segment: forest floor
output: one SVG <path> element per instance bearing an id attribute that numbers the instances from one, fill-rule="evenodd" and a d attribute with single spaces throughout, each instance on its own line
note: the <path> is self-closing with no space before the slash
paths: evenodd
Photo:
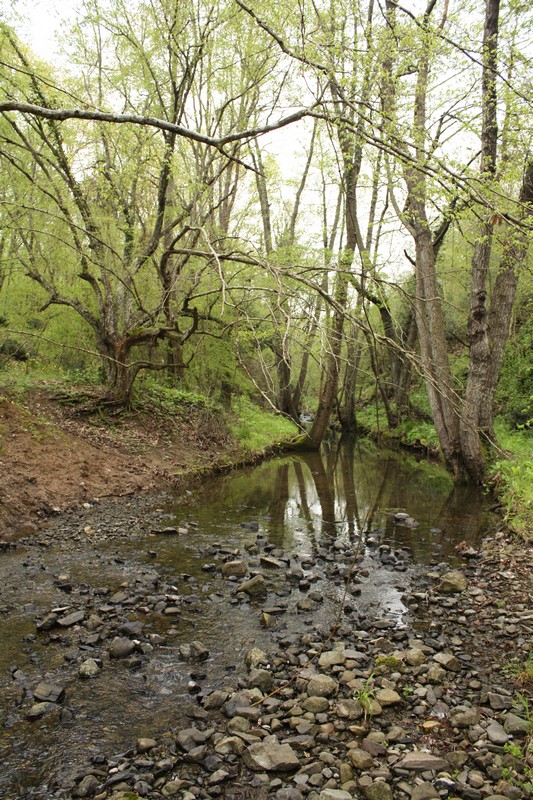
<path id="1" fill-rule="evenodd" d="M 124 414 L 111 420 L 105 420 L 97 416 L 85 416 L 59 403 L 50 395 L 40 390 L 26 396 L 22 402 L 0 394 L 0 538 L 7 539 L 30 533 L 36 529 L 36 522 L 53 514 L 96 498 L 126 495 L 178 485 L 185 475 L 195 470 L 229 462 L 239 456 L 239 448 L 213 413 L 192 410 L 188 418 L 164 416 L 141 411 Z"/>

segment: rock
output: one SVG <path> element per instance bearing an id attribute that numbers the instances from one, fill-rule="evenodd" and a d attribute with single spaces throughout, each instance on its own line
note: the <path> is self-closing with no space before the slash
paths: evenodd
<path id="1" fill-rule="evenodd" d="M 263 669 L 252 669 L 249 676 L 249 686 L 258 688 L 265 694 L 271 691 L 273 684 L 273 676 L 270 671 Z"/>
<path id="2" fill-rule="evenodd" d="M 81 610 L 72 613 L 66 616 L 62 617 L 57 620 L 57 625 L 64 627 L 70 627 L 84 620 L 85 616 L 85 611 Z M 84 795 L 78 795 L 81 796 L 86 796 Z"/>
<path id="3" fill-rule="evenodd" d="M 492 709 L 498 711 L 506 709 L 512 707 L 513 701 L 512 697 L 499 694 L 492 692 L 488 692 L 487 698 Z"/>
<path id="4" fill-rule="evenodd" d="M 181 749 L 188 753 L 198 746 L 206 743 L 213 733 L 213 728 L 203 732 L 197 728 L 191 727 L 180 731 L 176 738 L 177 743 Z"/>
<path id="5" fill-rule="evenodd" d="M 320 696 L 312 696 L 307 698 L 303 701 L 302 706 L 304 710 L 314 714 L 326 712 L 329 708 L 329 701 L 327 698 Z"/>
<path id="6" fill-rule="evenodd" d="M 383 781 L 374 781 L 372 784 L 364 788 L 364 794 L 367 800 L 393 800 L 393 793 L 389 784 Z"/>
<path id="7" fill-rule="evenodd" d="M 101 672 L 101 668 L 93 658 L 89 658 L 82 663 L 79 668 L 78 673 L 81 678 L 85 678 L 89 679 L 97 676 Z"/>
<path id="8" fill-rule="evenodd" d="M 156 747 L 157 743 L 155 739 L 151 738 L 139 738 L 137 741 L 137 753 L 143 753 L 147 752 Z"/>
<path id="9" fill-rule="evenodd" d="M 248 572 L 248 568 L 245 562 L 238 560 L 226 562 L 222 566 L 222 574 L 226 577 L 234 576 L 239 577 L 244 577 Z"/>
<path id="10" fill-rule="evenodd" d="M 457 706 L 451 710 L 449 714 L 449 719 L 452 726 L 459 728 L 464 728 L 479 724 L 480 714 L 479 708 L 475 707 Z"/>
<path id="11" fill-rule="evenodd" d="M 356 720 L 363 716 L 364 710 L 360 702 L 355 700 L 342 700 L 336 705 L 335 712 L 340 719 Z"/>
<path id="12" fill-rule="evenodd" d="M 163 786 L 162 793 L 164 797 L 171 797 L 176 795 L 181 792 L 185 784 L 183 780 L 176 779 L 167 783 Z"/>
<path id="13" fill-rule="evenodd" d="M 228 693 L 223 690 L 215 690 L 205 697 L 203 701 L 203 706 L 207 711 L 213 710 L 217 710 L 221 708 L 224 704 L 228 698 Z"/>
<path id="14" fill-rule="evenodd" d="M 37 687 L 33 691 L 33 695 L 36 700 L 51 703 L 59 703 L 64 697 L 65 689 L 57 684 L 51 684 L 43 681 L 39 683 Z"/>
<path id="15" fill-rule="evenodd" d="M 79 798 L 90 797 L 94 795 L 100 784 L 97 778 L 93 775 L 86 775 L 72 792 L 72 797 Z"/>
<path id="16" fill-rule="evenodd" d="M 244 592 L 253 598 L 258 597 L 263 597 L 267 595 L 267 586 L 264 577 L 261 575 L 256 575 L 251 579 L 239 585 L 237 589 L 238 592 Z"/>
<path id="17" fill-rule="evenodd" d="M 504 728 L 507 733 L 513 736 L 520 738 L 525 737 L 531 731 L 531 723 L 528 721 L 512 713 L 505 715 Z"/>
<path id="18" fill-rule="evenodd" d="M 433 800 L 433 798 L 439 798 L 440 796 L 437 790 L 432 783 L 426 781 L 414 787 L 411 796 L 411 800 Z"/>
<path id="19" fill-rule="evenodd" d="M 281 560 L 266 556 L 260 556 L 260 564 L 266 568 L 271 569 L 286 569 L 287 564 L 282 561 Z"/>
<path id="20" fill-rule="evenodd" d="M 41 702 L 39 703 L 33 704 L 27 713 L 26 718 L 31 721 L 38 719 L 46 714 L 59 709 L 59 707 L 57 704 L 49 702 Z"/>
<path id="21" fill-rule="evenodd" d="M 241 756 L 245 746 L 243 740 L 237 736 L 232 736 L 230 737 L 226 737 L 217 742 L 214 749 L 217 754 L 224 755 L 234 755 Z"/>
<path id="22" fill-rule="evenodd" d="M 58 614 L 54 613 L 50 613 L 41 621 L 36 623 L 37 630 L 42 631 L 50 630 L 58 624 Z"/>
<path id="23" fill-rule="evenodd" d="M 457 570 L 453 570 L 443 575 L 440 583 L 437 587 L 437 591 L 442 594 L 447 594 L 460 593 L 466 590 L 468 583 L 466 578 L 463 573 Z"/>
<path id="24" fill-rule="evenodd" d="M 339 683 L 329 676 L 321 674 L 317 674 L 310 679 L 307 688 L 307 692 L 309 696 L 325 697 L 329 697 L 337 691 Z"/>
<path id="25" fill-rule="evenodd" d="M 505 730 L 502 725 L 495 721 L 491 721 L 487 728 L 487 735 L 490 741 L 494 744 L 502 745 L 506 743 L 509 739 L 509 734 Z"/>
<path id="26" fill-rule="evenodd" d="M 394 766 L 399 769 L 420 771 L 445 770 L 448 768 L 448 762 L 442 758 L 433 755 L 433 754 L 422 751 L 410 751 Z"/>
<path id="27" fill-rule="evenodd" d="M 377 691 L 375 696 L 377 700 L 382 707 L 385 707 L 397 704 L 402 702 L 402 699 L 399 694 L 395 691 L 391 689 L 382 689 Z"/>
<path id="28" fill-rule="evenodd" d="M 451 653 L 446 652 L 437 653 L 433 658 L 433 659 L 445 669 L 449 671 L 458 672 L 461 670 L 461 665 L 457 658 Z"/>
<path id="29" fill-rule="evenodd" d="M 246 653 L 245 659 L 245 663 L 248 669 L 251 669 L 259 666 L 260 664 L 268 662 L 268 658 L 266 653 L 262 650 L 258 648 L 254 647 Z"/>
<path id="30" fill-rule="evenodd" d="M 110 658 L 115 659 L 127 658 L 135 649 L 136 645 L 136 642 L 131 640 L 126 637 L 115 637 L 110 644 L 108 648 Z"/>
<path id="31" fill-rule="evenodd" d="M 444 682 L 447 676 L 446 671 L 441 667 L 434 665 L 429 668 L 426 674 L 427 679 L 430 683 L 439 684 Z"/>
<path id="32" fill-rule="evenodd" d="M 325 788 L 320 791 L 319 800 L 353 800 L 353 795 L 349 792 L 341 789 Z"/>
<path id="33" fill-rule="evenodd" d="M 370 754 L 361 748 L 354 748 L 347 751 L 347 757 L 353 767 L 358 770 L 367 770 L 372 768 L 374 764 L 374 760 Z"/>
<path id="34" fill-rule="evenodd" d="M 424 664 L 426 661 L 426 657 L 423 651 L 419 648 L 412 648 L 406 652 L 405 656 L 405 660 L 408 665 L 413 666 L 418 666 Z"/>
<path id="35" fill-rule="evenodd" d="M 222 783 L 230 777 L 230 773 L 226 770 L 221 768 L 211 774 L 208 780 L 208 785 L 217 785 Z"/>
<path id="36" fill-rule="evenodd" d="M 269 736 L 262 741 L 248 747 L 243 754 L 243 758 L 246 766 L 255 771 L 280 772 L 292 772 L 300 767 L 300 763 L 292 747 L 288 744 L 280 744 L 275 736 Z"/>
<path id="37" fill-rule="evenodd" d="M 209 659 L 209 650 L 199 641 L 194 641 L 189 644 L 180 645 L 179 652 L 181 658 L 187 661 L 203 661 Z"/>
<path id="38" fill-rule="evenodd" d="M 319 663 L 319 667 L 329 668 L 336 665 L 344 665 L 346 661 L 346 657 L 344 649 L 333 650 L 324 652 L 320 655 L 318 665 Z"/>

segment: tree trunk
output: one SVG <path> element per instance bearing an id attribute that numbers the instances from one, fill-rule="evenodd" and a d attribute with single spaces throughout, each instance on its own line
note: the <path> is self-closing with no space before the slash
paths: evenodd
<path id="1" fill-rule="evenodd" d="M 460 423 L 460 437 L 462 457 L 468 472 L 477 482 L 482 481 L 485 471 L 484 457 L 480 432 L 480 415 L 483 396 L 486 389 L 486 376 L 490 359 L 487 302 L 487 286 L 491 252 L 494 220 L 492 216 L 483 223 L 476 245 L 472 263 L 471 300 L 468 327 L 470 351 L 468 376 Z M 499 0 L 486 0 L 483 47 L 481 160 L 481 179 L 487 182 L 494 180 L 496 170 L 497 138 L 497 94 L 496 89 Z"/>

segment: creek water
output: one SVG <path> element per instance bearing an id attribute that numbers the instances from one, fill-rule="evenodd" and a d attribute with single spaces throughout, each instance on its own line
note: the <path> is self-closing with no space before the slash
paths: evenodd
<path id="1" fill-rule="evenodd" d="M 344 601 L 345 574 L 357 560 L 358 592 L 343 611 L 354 624 L 368 616 L 401 626 L 408 611 L 401 598 L 416 582 L 417 569 L 441 562 L 454 563 L 456 545 L 464 540 L 476 547 L 488 529 L 489 515 L 486 497 L 473 486 L 455 486 L 443 469 L 398 453 L 381 451 L 369 444 L 333 443 L 314 454 L 294 454 L 209 480 L 178 498 L 167 494 L 102 502 L 56 518 L 34 541 L 22 540 L 16 549 L 0 553 L 0 689 L 3 699 L 0 714 L 0 797 L 62 798 L 61 783 L 90 757 L 128 750 L 139 736 L 157 736 L 179 728 L 197 704 L 195 695 L 223 685 L 235 688 L 244 671 L 243 656 L 252 645 L 268 651 L 276 640 L 319 626 L 332 626 Z M 220 564 L 235 557 L 266 576 L 270 593 L 258 603 L 235 596 L 239 580 L 222 577 Z M 144 650 L 127 659 L 109 660 L 105 650 L 124 622 L 142 621 Z M 66 695 L 60 709 L 31 722 L 27 717 L 36 685 L 43 680 L 63 686 Z M 55 607 L 86 611 L 85 619 L 79 626 L 37 632 L 35 624 Z M 209 658 L 200 664 L 187 663 L 179 654 L 179 646 L 198 639 L 209 649 Z M 89 657 L 101 658 L 103 669 L 95 679 L 83 680 L 77 676 L 80 662 Z M 104 634 L 95 642 L 84 627 L 91 612 L 102 618 Z M 320 593 L 322 601 L 314 612 L 299 606 L 308 588 Z M 286 580 L 286 572 L 296 565 L 310 584 Z M 286 569 L 269 568 L 259 554 L 285 560 Z M 177 603 L 178 611 L 167 615 L 153 600 Z M 57 583 L 60 574 L 68 574 L 68 591 Z M 346 564 L 330 568 L 340 550 Z M 411 519 L 400 525 L 396 513 L 406 511 Z M 271 627 L 262 626 L 264 609 L 270 613 Z M 178 534 L 160 533 L 168 526 L 181 530 Z M 375 557 L 375 553 L 391 553 L 390 561 Z"/>

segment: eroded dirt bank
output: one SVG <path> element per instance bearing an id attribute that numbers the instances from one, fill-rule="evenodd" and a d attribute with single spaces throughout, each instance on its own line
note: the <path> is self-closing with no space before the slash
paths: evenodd
<path id="1" fill-rule="evenodd" d="M 235 453 L 235 449 L 222 429 L 210 420 L 165 420 L 142 413 L 127 414 L 108 425 L 93 417 L 89 422 L 67 410 L 43 393 L 27 396 L 23 404 L 0 396 L 0 539 L 9 540 L 36 530 L 36 522 L 62 510 L 102 497 L 131 495 L 137 492 L 164 488 L 177 484 L 179 474 L 194 467 L 207 466 Z"/>

